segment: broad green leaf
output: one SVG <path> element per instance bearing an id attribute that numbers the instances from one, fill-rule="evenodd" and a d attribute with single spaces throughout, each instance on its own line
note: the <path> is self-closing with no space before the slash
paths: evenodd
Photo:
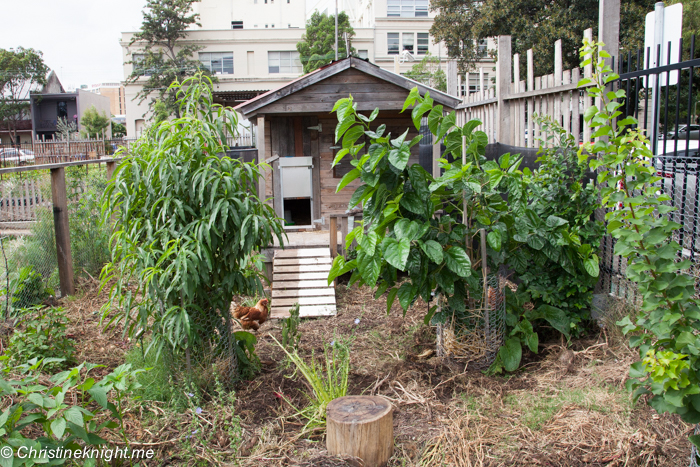
<path id="1" fill-rule="evenodd" d="M 65 431 L 66 425 L 66 420 L 63 418 L 57 418 L 51 422 L 50 426 L 53 433 L 55 437 L 59 439 L 62 438 Z"/>
<path id="2" fill-rule="evenodd" d="M 410 149 L 406 146 L 402 146 L 398 149 L 392 149 L 389 153 L 389 162 L 395 167 L 400 170 L 405 169 L 408 163 L 410 156 Z"/>
<path id="3" fill-rule="evenodd" d="M 590 258 L 587 258 L 584 262 L 584 267 L 586 271 L 590 276 L 595 277 L 599 277 L 599 263 L 597 255 L 593 254 Z"/>
<path id="4" fill-rule="evenodd" d="M 522 356 L 522 351 L 520 339 L 516 337 L 512 337 L 507 339 L 504 345 L 499 350 L 499 355 L 506 371 L 511 372 L 515 371 L 519 367 Z"/>
<path id="5" fill-rule="evenodd" d="M 461 247 L 453 246 L 444 251 L 444 255 L 447 266 L 454 273 L 461 277 L 467 277 L 471 275 L 471 262 L 465 251 Z"/>
<path id="6" fill-rule="evenodd" d="M 487 241 L 489 245 L 493 250 L 497 251 L 501 251 L 501 232 L 497 230 L 492 230 L 494 231 L 489 232 L 487 236 Z"/>
<path id="7" fill-rule="evenodd" d="M 387 262 L 394 267 L 402 271 L 405 271 L 406 264 L 410 250 L 410 241 L 407 239 L 401 239 L 400 241 L 390 238 L 386 238 L 387 245 L 384 251 L 384 257 Z"/>
<path id="8" fill-rule="evenodd" d="M 437 242 L 433 240 L 427 240 L 420 245 L 425 254 L 430 258 L 430 260 L 437 264 L 441 264 L 443 260 L 443 251 L 441 245 Z"/>
<path id="9" fill-rule="evenodd" d="M 336 189 L 336 193 L 337 193 L 350 183 L 359 177 L 361 172 L 356 168 L 347 173 L 341 180 L 338 185 Z"/>

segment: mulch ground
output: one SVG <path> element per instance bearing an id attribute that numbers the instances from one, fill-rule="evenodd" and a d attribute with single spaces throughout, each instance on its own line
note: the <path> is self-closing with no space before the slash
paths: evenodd
<path id="1" fill-rule="evenodd" d="M 524 355 L 525 367 L 510 376 L 488 376 L 477 370 L 463 367 L 434 356 L 435 330 L 422 323 L 428 305 L 420 301 L 404 316 L 397 303 L 388 315 L 384 296 L 376 301 L 369 289 L 338 287 L 338 313 L 335 317 L 302 320 L 299 353 L 306 358 L 322 355 L 324 343 L 343 338 L 351 344 L 349 394 L 381 395 L 393 403 L 394 411 L 394 454 L 389 465 L 512 466 L 688 466 L 691 446 L 686 437 L 691 429 L 676 416 L 659 415 L 642 401 L 633 404 L 624 388 L 627 370 L 635 355 L 621 343 L 608 338 L 605 332 L 572 342 L 568 347 L 558 341 L 541 343 L 538 354 Z M 301 432 L 306 421 L 296 416 L 292 406 L 305 407 L 309 390 L 303 378 L 284 362 L 283 353 L 269 336 L 280 338 L 280 323 L 267 322 L 258 330 L 257 352 L 262 362 L 262 371 L 252 380 L 238 386 L 233 407 L 224 417 L 239 416 L 242 429 L 240 446 L 232 445 L 226 432 L 217 431 L 189 457 L 178 454 L 185 442 L 186 430 L 168 424 L 168 408 L 162 404 L 152 403 L 133 409 L 128 422 L 131 438 L 158 450 L 157 461 L 146 465 L 212 465 L 275 466 L 280 465 L 327 466 L 360 465 L 357 460 L 328 456 L 323 431 Z M 62 301 L 73 322 L 70 332 L 79 347 L 77 359 L 104 364 L 110 369 L 122 363 L 125 352 L 133 345 L 122 336 L 121 329 L 104 332 L 99 325 L 99 308 L 106 298 L 93 287 L 79 298 Z"/>

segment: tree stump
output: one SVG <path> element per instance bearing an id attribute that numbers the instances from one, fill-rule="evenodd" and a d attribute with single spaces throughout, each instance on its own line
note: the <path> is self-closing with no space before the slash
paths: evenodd
<path id="1" fill-rule="evenodd" d="M 331 401 L 327 408 L 327 450 L 332 455 L 348 455 L 362 459 L 365 467 L 378 467 L 386 465 L 393 452 L 393 421 L 392 406 L 386 399 L 376 396 L 346 396 Z"/>

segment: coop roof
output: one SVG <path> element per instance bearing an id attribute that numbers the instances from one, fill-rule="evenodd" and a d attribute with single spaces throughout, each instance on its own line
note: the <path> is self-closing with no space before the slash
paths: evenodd
<path id="1" fill-rule="evenodd" d="M 311 113 L 323 111 L 328 112 L 332 109 L 335 100 L 330 100 L 321 93 L 311 94 L 307 91 L 313 86 L 340 74 L 350 74 L 348 70 L 354 70 L 375 78 L 374 83 L 386 82 L 396 86 L 396 90 L 405 90 L 407 95 L 412 88 L 417 86 L 422 96 L 428 91 L 435 102 L 453 110 L 460 103 L 459 99 L 393 72 L 381 68 L 367 61 L 354 57 L 332 62 L 332 63 L 300 77 L 278 88 L 262 94 L 235 107 L 244 116 L 250 118 L 257 114 L 293 112 L 298 113 Z M 372 86 L 368 83 L 366 95 L 370 96 L 365 104 L 372 108 L 395 107 L 396 104 L 385 99 L 383 93 L 376 93 L 372 95 Z M 291 104 L 289 97 L 301 93 L 309 97 Z M 354 92 L 336 92 L 337 100 Z M 349 79 L 348 84 L 359 81 L 360 75 L 356 74 L 357 80 Z M 285 106 L 275 105 L 281 102 L 286 102 Z M 399 102 L 403 105 L 404 96 Z M 361 108 L 357 110 L 367 110 Z"/>

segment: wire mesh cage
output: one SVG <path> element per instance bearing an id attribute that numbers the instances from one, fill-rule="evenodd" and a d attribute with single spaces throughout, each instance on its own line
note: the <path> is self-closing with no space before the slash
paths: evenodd
<path id="1" fill-rule="evenodd" d="M 478 297 L 471 297 L 467 299 L 466 312 L 458 318 L 456 313 L 449 314 L 444 324 L 437 324 L 437 354 L 452 360 L 468 368 L 481 369 L 490 366 L 496 358 L 499 348 L 504 344 L 505 330 L 505 298 L 504 289 L 506 281 L 501 273 L 488 275 L 484 280 L 483 293 Z M 438 297 L 438 310 L 445 310 L 448 305 L 447 300 L 443 297 Z"/>

